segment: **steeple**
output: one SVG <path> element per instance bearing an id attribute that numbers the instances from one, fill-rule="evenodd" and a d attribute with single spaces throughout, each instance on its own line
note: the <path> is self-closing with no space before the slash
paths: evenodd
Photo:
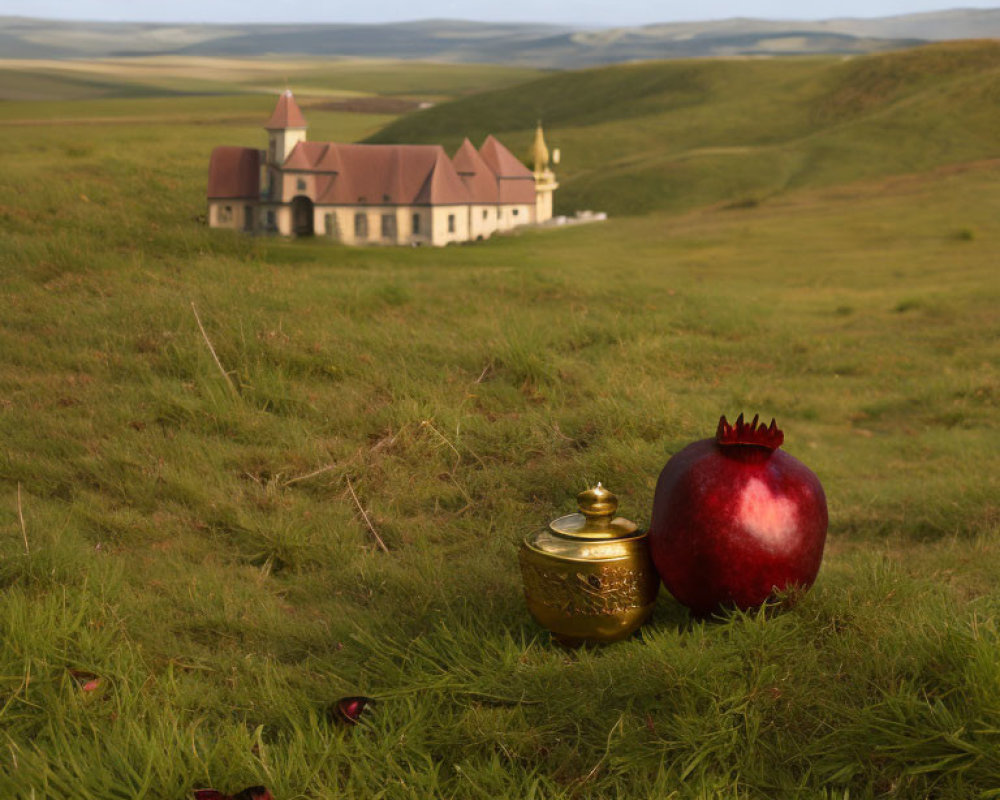
<path id="1" fill-rule="evenodd" d="M 544 140 L 544 135 L 541 120 L 537 125 L 532 151 L 533 168 L 536 175 L 540 174 L 547 171 L 549 162 L 549 152 Z"/>
<path id="2" fill-rule="evenodd" d="M 307 128 L 307 123 L 299 107 L 296 102 L 290 89 L 285 89 L 279 97 L 277 104 L 271 117 L 264 127 L 268 130 L 273 130 L 293 128 Z"/>
<path id="3" fill-rule="evenodd" d="M 285 89 L 280 96 L 271 117 L 265 125 L 269 140 L 267 163 L 271 166 L 281 166 L 297 144 L 306 140 L 307 122 L 290 89 Z"/>
<path id="4" fill-rule="evenodd" d="M 545 142 L 542 125 L 539 120 L 536 130 L 531 155 L 533 163 L 533 173 L 535 184 L 536 197 L 535 208 L 535 223 L 544 222 L 552 217 L 553 194 L 558 185 L 553 171 L 549 168 L 550 154 Z M 557 148 L 553 153 L 553 162 L 558 163 L 559 152 Z"/>

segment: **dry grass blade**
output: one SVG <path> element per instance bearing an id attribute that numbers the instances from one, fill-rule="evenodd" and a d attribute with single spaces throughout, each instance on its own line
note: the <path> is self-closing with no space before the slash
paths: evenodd
<path id="1" fill-rule="evenodd" d="M 364 509 L 354 489 L 349 477 L 345 477 L 348 489 L 366 525 L 382 551 L 388 554 L 389 550 L 385 543 L 372 523 Z"/>
<path id="2" fill-rule="evenodd" d="M 292 478 L 286 481 L 282 485 L 283 488 L 299 482 L 312 478 L 330 471 L 336 468 L 337 464 L 328 464 L 318 469 L 303 475 Z"/>
<path id="3" fill-rule="evenodd" d="M 236 387 L 228 373 L 223 366 L 209 338 L 198 313 L 194 302 L 192 300 L 191 304 L 192 310 L 201 333 L 208 348 L 231 393 L 235 396 L 238 394 Z"/>
<path id="4" fill-rule="evenodd" d="M 454 452 L 456 456 L 456 460 L 452 468 L 452 472 L 456 471 L 462 462 L 462 455 L 454 443 L 436 427 L 431 420 L 422 420 L 420 424 L 422 428 L 427 428 L 433 432 L 441 441 L 445 445 Z M 485 463 L 474 451 L 468 450 L 471 454 L 482 467 L 487 468 Z M 456 425 L 456 439 L 458 430 Z"/>
<path id="5" fill-rule="evenodd" d="M 618 719 L 609 731 L 604 751 L 600 758 L 588 773 L 577 781 L 577 786 L 581 787 L 591 781 L 598 775 L 608 758 L 612 748 L 612 739 L 616 731 L 622 733 L 625 716 L 621 714 Z"/>
<path id="6" fill-rule="evenodd" d="M 474 382 L 475 385 L 481 384 L 485 380 L 489 373 L 491 373 L 493 368 L 493 364 L 489 362 L 483 369 L 480 375 Z"/>
<path id="7" fill-rule="evenodd" d="M 420 422 L 421 426 L 429 429 L 449 448 L 456 454 L 456 461 L 453 470 L 458 467 L 462 460 L 462 455 L 453 443 L 429 420 L 424 420 Z"/>
<path id="8" fill-rule="evenodd" d="M 30 555 L 30 551 L 25 522 L 22 509 L 21 492 L 21 485 L 18 481 L 17 488 L 17 511 L 24 543 L 25 551 L 25 555 Z"/>

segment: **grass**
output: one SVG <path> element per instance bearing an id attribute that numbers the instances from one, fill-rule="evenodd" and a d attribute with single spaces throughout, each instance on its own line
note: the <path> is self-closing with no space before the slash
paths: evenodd
<path id="1" fill-rule="evenodd" d="M 998 294 L 995 257 L 1000 231 L 1000 164 L 982 160 L 908 175 L 796 188 L 754 204 L 745 190 L 683 214 L 659 213 L 445 249 L 351 249 L 320 242 L 246 238 L 203 227 L 206 154 L 215 143 L 259 144 L 264 134 L 244 98 L 218 98 L 214 108 L 163 98 L 121 102 L 123 121 L 47 126 L 25 106 L 9 108 L 6 125 L 0 248 L 4 310 L 0 348 L 0 791 L 11 798 L 176 798 L 206 784 L 229 790 L 265 782 L 278 798 L 671 797 L 989 798 L 1000 794 L 1000 607 Z M 827 557 L 815 588 L 784 615 L 741 614 L 699 623 L 664 594 L 642 636 L 608 648 L 565 652 L 529 619 L 514 558 L 521 536 L 565 511 L 586 482 L 602 480 L 620 495 L 624 515 L 646 524 L 658 469 L 684 443 L 710 434 L 720 413 L 777 415 L 790 451 L 818 472 L 831 502 Z M 314 137 L 367 137 L 384 119 L 335 113 L 316 118 Z M 328 713 L 337 697 L 361 693 L 379 699 L 370 724 L 345 730 Z M 219 372 L 191 309 L 192 301 L 236 393 Z M 377 547 L 358 504 L 390 551 Z"/>

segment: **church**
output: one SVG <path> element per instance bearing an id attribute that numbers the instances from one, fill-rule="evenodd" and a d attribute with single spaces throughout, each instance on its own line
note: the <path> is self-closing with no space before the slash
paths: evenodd
<path id="1" fill-rule="evenodd" d="M 537 129 L 533 149 L 534 170 L 528 169 L 491 134 L 477 150 L 467 138 L 451 159 L 440 145 L 377 145 L 306 141 L 307 122 L 290 90 L 284 91 L 265 127 L 268 135 L 268 150 L 229 146 L 216 147 L 211 154 L 207 192 L 209 225 L 252 233 L 328 237 L 350 245 L 442 245 L 488 238 L 494 233 L 551 219 L 553 194 L 557 186 L 540 124 Z"/>

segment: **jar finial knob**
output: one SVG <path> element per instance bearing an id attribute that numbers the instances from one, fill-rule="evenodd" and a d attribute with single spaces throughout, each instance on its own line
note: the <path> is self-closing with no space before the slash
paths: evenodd
<path id="1" fill-rule="evenodd" d="M 613 516 L 618 506 L 618 498 L 598 481 L 597 486 L 578 493 L 577 498 L 580 512 L 588 518 Z"/>

